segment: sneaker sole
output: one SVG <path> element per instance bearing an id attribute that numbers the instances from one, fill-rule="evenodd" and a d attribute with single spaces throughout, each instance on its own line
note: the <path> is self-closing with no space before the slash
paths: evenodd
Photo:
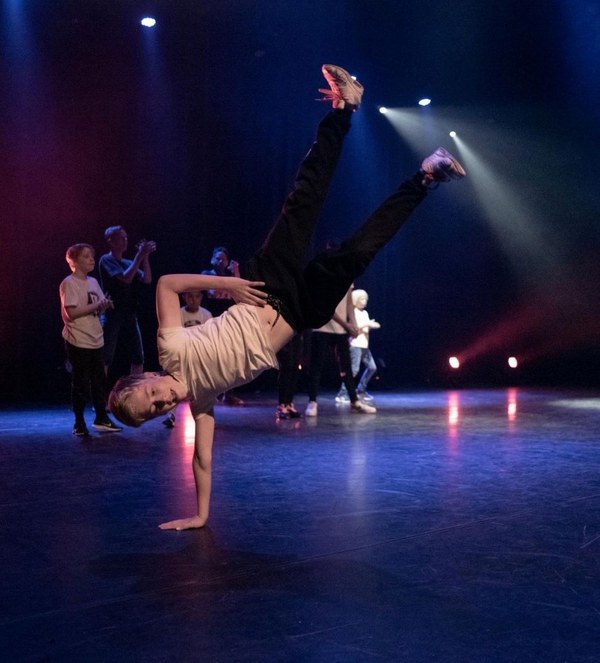
<path id="1" fill-rule="evenodd" d="M 119 427 L 110 427 L 102 425 L 94 424 L 92 426 L 95 430 L 109 432 L 121 432 L 123 429 Z"/>
<path id="2" fill-rule="evenodd" d="M 337 90 L 343 100 L 352 106 L 359 106 L 362 100 L 362 96 L 364 92 L 364 87 L 358 81 L 354 80 L 350 74 L 344 68 L 334 65 L 322 65 L 322 73 L 332 90 Z M 328 70 L 328 66 L 334 69 L 336 73 L 332 73 Z M 358 98 L 352 99 L 346 97 L 354 96 Z M 343 93 L 346 89 L 346 94 Z"/>

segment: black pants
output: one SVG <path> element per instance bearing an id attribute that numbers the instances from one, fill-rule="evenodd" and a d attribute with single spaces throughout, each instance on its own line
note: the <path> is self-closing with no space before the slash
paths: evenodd
<path id="1" fill-rule="evenodd" d="M 104 419 L 106 415 L 106 390 L 103 352 L 103 348 L 95 349 L 79 348 L 65 341 L 66 354 L 72 370 L 72 384 L 71 389 L 72 407 L 77 421 L 83 420 L 85 407 L 90 398 L 91 390 L 91 398 L 96 414 L 96 418 Z"/>
<path id="2" fill-rule="evenodd" d="M 130 358 L 129 360 L 132 365 L 143 365 L 144 361 L 144 354 L 141 334 L 137 317 L 135 311 L 121 311 L 108 309 L 105 313 L 103 329 L 104 339 L 103 355 L 106 366 L 111 366 L 115 357 L 117 346 L 125 344 Z"/>
<path id="3" fill-rule="evenodd" d="M 323 366 L 329 350 L 333 349 L 339 369 L 340 377 L 347 390 L 351 402 L 354 403 L 358 400 L 351 369 L 351 364 L 348 337 L 346 333 L 341 334 L 313 331 L 311 338 L 311 347 L 308 386 L 308 393 L 309 401 L 316 401 L 318 389 L 320 385 Z"/>
<path id="4" fill-rule="evenodd" d="M 299 373 L 299 366 L 302 356 L 303 334 L 296 334 L 289 343 L 280 350 L 277 356 L 279 363 L 278 388 L 279 404 L 292 404 L 296 391 Z"/>
<path id="5" fill-rule="evenodd" d="M 263 280 L 266 284 L 265 290 L 282 301 L 282 316 L 297 331 L 309 328 L 318 328 L 330 320 L 337 305 L 355 279 L 362 274 L 375 255 L 396 233 L 413 210 L 426 197 L 426 190 L 421 186 L 422 172 L 403 183 L 396 192 L 383 203 L 352 236 L 343 242 L 338 250 L 322 253 L 306 264 L 306 255 L 332 177 L 341 152 L 344 138 L 350 127 L 352 113 L 347 110 L 333 110 L 319 124 L 316 140 L 300 166 L 292 189 L 274 226 L 263 245 L 249 262 L 249 273 L 251 280 Z"/>

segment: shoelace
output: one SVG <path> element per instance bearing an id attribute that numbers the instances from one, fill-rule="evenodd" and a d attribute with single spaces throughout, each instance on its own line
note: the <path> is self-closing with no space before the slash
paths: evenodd
<path id="1" fill-rule="evenodd" d="M 342 96 L 336 93 L 330 89 L 319 88 L 318 91 L 325 96 L 321 97 L 315 100 L 321 102 L 326 102 L 341 101 L 343 100 Z"/>

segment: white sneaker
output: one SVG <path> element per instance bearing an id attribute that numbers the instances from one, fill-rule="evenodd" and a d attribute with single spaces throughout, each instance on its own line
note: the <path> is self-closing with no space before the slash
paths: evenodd
<path id="1" fill-rule="evenodd" d="M 340 67 L 335 65 L 326 64 L 322 66 L 322 73 L 331 89 L 318 89 L 325 96 L 324 101 L 333 101 L 333 108 L 337 109 L 350 108 L 355 111 L 360 105 L 364 89 L 362 85 L 351 76 L 347 71 Z"/>
<path id="2" fill-rule="evenodd" d="M 349 403 L 350 401 L 348 394 L 346 391 L 341 391 L 336 395 L 335 399 L 335 403 Z"/>
<path id="3" fill-rule="evenodd" d="M 360 401 L 356 401 L 355 403 L 351 404 L 351 412 L 359 414 L 373 414 L 377 412 L 376 407 L 372 406 Z"/>
<path id="4" fill-rule="evenodd" d="M 305 411 L 305 416 L 308 417 L 317 417 L 318 405 L 316 401 L 309 401 Z"/>
<path id="5" fill-rule="evenodd" d="M 367 392 L 363 390 L 357 390 L 357 395 L 360 400 L 364 402 L 370 402 L 374 401 L 374 397 Z"/>
<path id="6" fill-rule="evenodd" d="M 424 174 L 423 185 L 427 186 L 443 182 L 447 182 L 453 179 L 460 179 L 466 175 L 465 170 L 455 157 L 446 150 L 440 147 L 431 155 L 423 160 L 421 167 Z"/>

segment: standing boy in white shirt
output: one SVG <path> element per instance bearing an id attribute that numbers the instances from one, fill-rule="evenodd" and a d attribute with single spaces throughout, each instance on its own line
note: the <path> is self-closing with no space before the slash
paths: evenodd
<path id="1" fill-rule="evenodd" d="M 95 250 L 90 244 L 80 243 L 68 247 L 66 254 L 66 260 L 73 273 L 61 282 L 59 289 L 61 304 L 61 314 L 64 325 L 62 333 L 65 343 L 67 357 L 71 367 L 72 384 L 71 389 L 72 407 L 76 418 L 72 433 L 79 437 L 88 437 L 89 433 L 85 420 L 84 412 L 90 391 L 96 415 L 93 425 L 95 429 L 105 431 L 118 431 L 122 430 L 111 421 L 106 413 L 106 396 L 103 354 L 104 340 L 102 327 L 99 320 L 99 315 L 112 306 L 111 300 L 106 298 L 96 279 L 88 275 L 95 267 Z"/>

